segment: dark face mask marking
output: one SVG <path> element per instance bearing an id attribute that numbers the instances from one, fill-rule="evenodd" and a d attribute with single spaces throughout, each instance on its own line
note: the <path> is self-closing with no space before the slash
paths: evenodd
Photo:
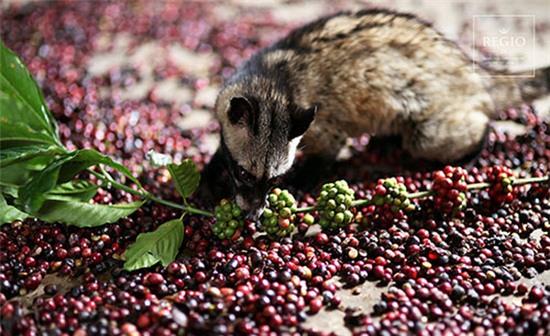
<path id="1" fill-rule="evenodd" d="M 233 190 L 236 195 L 240 195 L 243 199 L 248 207 L 247 211 L 253 211 L 263 206 L 265 202 L 266 195 L 270 188 L 277 179 L 268 179 L 264 177 L 258 179 L 245 169 L 242 167 L 235 161 L 224 142 L 222 136 L 221 146 L 224 158 L 225 158 L 232 180 Z"/>

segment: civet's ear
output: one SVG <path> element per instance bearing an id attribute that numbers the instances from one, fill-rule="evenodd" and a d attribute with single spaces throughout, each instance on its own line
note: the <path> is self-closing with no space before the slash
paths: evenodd
<path id="1" fill-rule="evenodd" d="M 246 98 L 241 96 L 237 96 L 230 99 L 230 105 L 228 111 L 228 116 L 229 120 L 233 125 L 240 124 L 244 126 L 249 125 L 253 122 L 253 108 L 251 102 Z"/>
<path id="2" fill-rule="evenodd" d="M 307 130 L 313 121 L 317 112 L 317 106 L 313 106 L 313 107 L 306 109 L 299 108 L 295 109 L 291 115 L 291 122 L 289 134 L 289 140 L 293 139 L 304 134 Z"/>

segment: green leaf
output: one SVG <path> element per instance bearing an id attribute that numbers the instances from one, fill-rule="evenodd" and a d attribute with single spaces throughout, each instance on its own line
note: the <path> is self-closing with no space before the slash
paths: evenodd
<path id="1" fill-rule="evenodd" d="M 57 145 L 56 140 L 44 132 L 36 131 L 29 126 L 21 122 L 13 122 L 7 119 L 3 114 L 0 118 L 0 129 L 2 130 L 0 133 L 0 147 L 3 151 L 8 148 L 35 144 L 42 145 Z M 0 109 L 4 108 L 0 104 Z"/>
<path id="2" fill-rule="evenodd" d="M 37 156 L 37 157 L 29 159 L 23 162 L 12 164 L 6 167 L 0 167 L 0 186 L 18 188 L 25 184 L 42 170 L 52 161 L 56 158 L 53 157 L 45 156 Z"/>
<path id="3" fill-rule="evenodd" d="M 60 177 L 61 181 L 65 182 L 69 180 L 81 171 L 93 165 L 102 164 L 113 168 L 124 175 L 141 188 L 142 187 L 140 183 L 125 166 L 98 152 L 92 149 L 84 149 L 76 151 L 76 156 L 71 160 L 65 164 L 63 166 L 60 172 Z"/>
<path id="4" fill-rule="evenodd" d="M 192 160 L 186 158 L 180 165 L 172 164 L 168 164 L 167 167 L 173 179 L 177 189 L 180 195 L 185 199 L 189 197 L 197 188 L 199 184 L 200 180 L 200 174 L 198 171 L 196 166 Z"/>
<path id="5" fill-rule="evenodd" d="M 59 155 L 65 153 L 64 149 L 56 146 L 34 145 L 29 146 L 16 147 L 0 150 L 0 186 L 6 187 L 17 188 L 25 184 L 35 175 L 44 168 Z"/>
<path id="6" fill-rule="evenodd" d="M 15 199 L 18 195 L 18 189 L 13 187 L 0 186 L 0 193 L 1 193 Z"/>
<path id="7" fill-rule="evenodd" d="M 52 143 L 60 144 L 55 121 L 47 107 L 44 98 L 40 89 L 25 66 L 17 56 L 3 44 L 0 39 L 0 92 L 2 92 L 2 97 L 0 100 L 0 109 L 2 112 L 2 120 L 12 124 L 22 124 L 39 133 L 43 133 L 50 138 Z"/>
<path id="8" fill-rule="evenodd" d="M 5 168 L 1 168 L 0 175 L 0 186 L 4 188 L 8 188 L 17 189 L 26 183 L 29 179 L 33 172 L 29 170 L 24 170 L 24 167 L 20 167 L 23 165 L 15 165 Z"/>
<path id="9" fill-rule="evenodd" d="M 0 153 L 0 168 L 7 167 L 11 165 L 16 164 L 34 159 L 38 157 L 44 157 L 54 159 L 56 155 L 65 153 L 62 148 L 56 146 L 34 145 L 27 146 L 15 147 L 7 149 L 3 149 Z"/>
<path id="10" fill-rule="evenodd" d="M 82 180 L 78 180 L 65 183 L 57 186 L 46 194 L 45 198 L 49 200 L 72 201 L 86 202 L 93 198 L 97 192 L 98 186 L 87 181 Z"/>
<path id="11" fill-rule="evenodd" d="M 143 205 L 144 201 L 111 205 L 93 204 L 71 201 L 57 201 L 46 201 L 44 205 L 36 215 L 37 218 L 50 223 L 59 222 L 80 227 L 94 227 L 109 223 L 113 223 L 131 214 Z"/>
<path id="12" fill-rule="evenodd" d="M 28 217 L 28 215 L 22 212 L 16 208 L 10 205 L 8 205 L 2 193 L 0 193 L 0 225 L 7 223 L 11 223 L 16 220 L 22 220 Z"/>
<path id="13" fill-rule="evenodd" d="M 73 152 L 56 160 L 51 163 L 44 169 L 36 175 L 31 178 L 27 183 L 20 188 L 17 202 L 19 209 L 26 212 L 35 215 L 42 206 L 46 199 L 45 194 L 54 188 L 58 183 L 60 168 L 66 163 L 73 159 L 77 154 L 77 152 Z"/>
<path id="14" fill-rule="evenodd" d="M 82 149 L 64 155 L 52 162 L 43 170 L 30 180 L 20 189 L 18 203 L 20 209 L 32 214 L 36 213 L 42 206 L 46 198 L 46 194 L 57 185 L 70 181 L 75 175 L 93 165 L 103 164 L 114 168 L 126 176 L 141 187 L 138 180 L 132 176 L 130 172 L 127 168 L 98 152 L 91 149 Z"/>
<path id="15" fill-rule="evenodd" d="M 125 259 L 124 268 L 129 271 L 150 267 L 160 261 L 163 266 L 166 266 L 175 259 L 179 250 L 184 237 L 183 222 L 179 219 L 175 219 L 167 222 L 159 226 L 155 231 L 146 233 L 141 233 L 133 244 L 129 246 L 124 255 Z"/>

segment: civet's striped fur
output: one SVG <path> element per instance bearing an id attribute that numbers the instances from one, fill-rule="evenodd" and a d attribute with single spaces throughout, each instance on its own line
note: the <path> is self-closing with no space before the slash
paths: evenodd
<path id="1" fill-rule="evenodd" d="M 404 148 L 417 158 L 450 162 L 459 159 L 477 150 L 486 132 L 490 116 L 504 104 L 529 99 L 548 92 L 548 69 L 537 71 L 538 77 L 522 82 L 508 76 L 494 76 L 487 70 L 474 69 L 472 62 L 458 47 L 426 23 L 411 15 L 381 10 L 367 10 L 353 13 L 341 13 L 320 19 L 292 32 L 288 36 L 253 56 L 228 81 L 218 96 L 215 110 L 222 127 L 222 145 L 217 157 L 223 157 L 233 180 L 239 205 L 248 210 L 260 207 L 271 180 L 287 172 L 293 163 L 297 147 L 300 143 L 306 153 L 335 156 L 347 138 L 366 133 L 377 135 L 401 135 Z"/>

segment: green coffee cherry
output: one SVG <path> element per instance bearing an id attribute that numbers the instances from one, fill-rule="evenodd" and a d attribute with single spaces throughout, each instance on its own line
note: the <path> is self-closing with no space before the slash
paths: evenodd
<path id="1" fill-rule="evenodd" d="M 217 207 L 216 205 L 215 212 L 216 221 L 212 228 L 212 232 L 220 239 L 231 239 L 234 235 L 237 230 L 241 229 L 244 225 L 243 213 L 239 206 L 233 202 L 223 199 Z"/>
<path id="2" fill-rule="evenodd" d="M 268 205 L 263 212 L 260 220 L 261 228 L 270 235 L 280 237 L 288 236 L 294 231 L 295 227 L 294 223 L 295 217 L 295 212 L 297 208 L 295 197 L 286 190 L 282 190 L 279 188 L 274 188 L 268 196 Z"/>
<path id="3" fill-rule="evenodd" d="M 349 210 L 354 200 L 354 192 L 348 185 L 346 181 L 341 180 L 333 183 L 328 183 L 324 185 L 317 199 L 317 203 L 316 207 L 320 216 L 319 223 L 322 228 L 331 229 L 344 226 L 350 223 L 353 219 L 353 213 Z"/>
<path id="4" fill-rule="evenodd" d="M 396 178 L 388 178 L 377 181 L 379 182 L 375 190 L 375 194 L 373 197 L 373 203 L 377 206 L 388 205 L 392 212 L 397 212 L 400 210 L 404 210 L 409 211 L 415 208 L 407 196 L 408 195 L 407 190 L 404 184 L 398 182 Z"/>
<path id="5" fill-rule="evenodd" d="M 304 223 L 306 223 L 308 225 L 312 225 L 314 223 L 315 219 L 311 214 L 308 213 L 304 215 L 303 219 Z"/>

